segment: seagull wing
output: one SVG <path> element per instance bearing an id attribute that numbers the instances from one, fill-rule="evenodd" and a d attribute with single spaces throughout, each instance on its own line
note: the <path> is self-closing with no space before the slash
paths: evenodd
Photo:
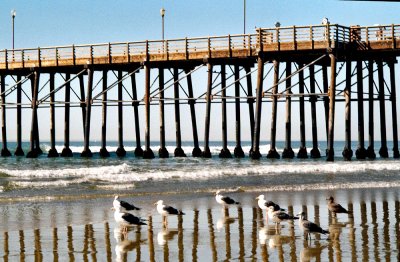
<path id="1" fill-rule="evenodd" d="M 339 204 L 337 203 L 332 203 L 330 207 L 331 207 L 330 210 L 331 208 L 331 212 L 340 213 L 348 213 L 348 211 Z"/>
<path id="2" fill-rule="evenodd" d="M 322 229 L 321 227 L 314 223 L 309 221 L 303 221 L 303 225 L 304 229 L 308 230 L 311 233 L 320 233 L 324 234 L 329 233 L 329 232 Z"/>
<path id="3" fill-rule="evenodd" d="M 239 204 L 241 203 L 237 202 L 233 199 L 229 197 L 226 196 L 221 198 L 222 200 L 223 201 L 227 204 Z"/>
<path id="4" fill-rule="evenodd" d="M 146 225 L 146 223 L 144 223 L 141 219 L 141 218 L 135 216 L 129 213 L 124 213 L 122 216 L 123 219 L 130 224 L 137 225 Z"/>
<path id="5" fill-rule="evenodd" d="M 129 211 L 130 210 L 139 210 L 141 209 L 125 201 L 120 201 L 120 203 L 121 207 L 122 207 Z"/>
<path id="6" fill-rule="evenodd" d="M 169 206 L 164 206 L 163 209 L 165 211 L 169 214 L 176 215 L 180 215 L 180 214 L 184 215 L 184 214 L 181 210 L 177 210 L 176 208 Z"/>
<path id="7" fill-rule="evenodd" d="M 275 211 L 274 216 L 281 220 L 284 220 L 295 219 L 298 217 L 294 217 L 284 212 L 276 212 Z"/>

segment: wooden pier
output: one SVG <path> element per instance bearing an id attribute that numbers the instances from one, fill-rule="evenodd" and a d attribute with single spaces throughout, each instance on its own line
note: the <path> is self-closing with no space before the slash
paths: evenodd
<path id="1" fill-rule="evenodd" d="M 135 125 L 136 141 L 135 157 L 154 158 L 155 154 L 150 147 L 150 110 L 158 105 L 160 121 L 160 138 L 152 140 L 160 141 L 159 158 L 166 158 L 170 155 L 165 146 L 165 101 L 173 102 L 174 110 L 176 142 L 175 157 L 184 157 L 189 153 L 182 150 L 181 119 L 181 104 L 188 103 L 190 112 L 193 137 L 192 157 L 211 157 L 209 145 L 212 120 L 212 105 L 221 104 L 221 118 L 222 142 L 220 158 L 243 157 L 248 153 L 252 159 L 260 159 L 260 137 L 268 137 L 268 131 L 261 126 L 261 120 L 270 117 L 270 149 L 266 158 L 281 158 L 276 149 L 277 123 L 285 120 L 285 146 L 282 158 L 318 158 L 322 155 L 318 146 L 317 120 L 325 119 L 327 143 L 326 157 L 329 162 L 334 160 L 334 147 L 335 121 L 343 121 L 345 125 L 345 146 L 342 156 L 349 161 L 353 156 L 351 145 L 351 121 L 358 120 L 358 146 L 355 153 L 357 159 L 375 158 L 374 144 L 374 104 L 379 103 L 380 142 L 379 155 L 384 158 L 389 157 L 386 131 L 393 133 L 393 158 L 399 158 L 397 120 L 395 68 L 400 51 L 400 25 L 384 25 L 367 27 L 327 24 L 323 25 L 258 28 L 254 34 L 235 35 L 150 41 L 49 47 L 0 51 L 0 60 L 2 144 L 1 156 L 11 156 L 7 143 L 7 111 L 14 108 L 17 112 L 17 147 L 13 153 L 18 156 L 24 155 L 21 145 L 22 137 L 22 108 L 31 108 L 30 151 L 25 153 L 27 157 L 36 157 L 41 154 L 38 122 L 39 108 L 50 109 L 50 130 L 51 148 L 48 153 L 48 157 L 70 157 L 70 107 L 81 106 L 84 138 L 82 157 L 91 157 L 90 143 L 92 106 L 101 106 L 101 157 L 109 157 L 106 140 L 107 126 L 107 106 L 113 105 L 117 107 L 118 131 L 118 147 L 116 154 L 121 157 L 126 156 L 123 137 L 124 125 L 123 120 L 124 108 L 133 106 L 134 114 L 130 123 Z M 55 107 L 64 107 L 64 148 L 59 155 L 55 147 L 56 128 Z M 243 152 L 241 144 L 242 118 L 249 120 L 252 144 L 250 152 Z M 235 120 L 235 149 L 232 155 L 227 146 L 227 114 L 232 114 Z M 200 106 L 199 100 L 205 104 L 203 148 L 201 149 L 197 127 L 196 107 Z M 305 103 L 310 103 L 311 111 L 312 149 L 307 152 Z M 298 118 L 300 123 L 300 147 L 295 155 L 292 144 L 292 118 Z M 201 86 L 193 86 L 192 77 L 202 67 L 207 68 L 207 81 Z M 392 129 L 386 126 L 386 107 L 390 101 Z M 335 115 L 336 102 L 344 102 L 345 115 Z M 278 118 L 278 102 L 285 102 L 285 117 Z M 350 106 L 355 103 L 358 109 L 358 116 L 352 120 Z M 266 105 L 271 105 L 271 116 L 262 116 L 262 108 Z M 144 74 L 144 86 L 137 86 L 136 74 Z M 206 87 L 202 96 L 195 98 L 193 89 Z M 365 144 L 364 121 L 368 121 L 368 148 Z M 117 89 L 118 98 L 113 100 L 106 95 L 113 89 Z M 241 112 L 241 103 L 248 103 L 248 115 Z M 109 84 L 108 75 L 112 71 L 118 80 Z M 165 97 L 165 90 L 173 86 L 173 97 Z M 145 129 L 144 146 L 142 150 L 140 133 L 141 128 Z M 265 83 L 264 79 L 271 72 L 273 76 L 273 83 Z M 227 111 L 227 102 L 235 104 L 234 113 Z M 101 81 L 94 83 L 94 73 L 102 73 Z M 55 75 L 62 76 L 63 84 L 56 86 Z M 72 89 L 71 84 L 79 81 L 79 94 Z M 64 95 L 64 101 L 55 101 L 56 93 Z M 183 97 L 181 84 L 184 80 L 188 83 Z M 255 94 L 253 94 L 252 74 L 256 75 Z M 324 112 L 317 112 L 317 102 L 323 104 Z M 165 71 L 171 71 L 172 78 L 166 82 Z M 71 90 L 79 99 L 78 103 L 71 100 Z M 131 80 L 131 90 L 127 90 L 123 83 Z M 21 102 L 23 93 L 29 99 L 29 103 Z M 234 96 L 227 96 L 227 89 L 234 91 Z M 144 98 L 138 97 L 138 90 L 144 91 Z M 42 87 L 39 79 L 49 79 Z M 151 74 L 157 74 L 155 80 L 151 84 Z M 139 115 L 140 107 L 144 108 L 144 116 Z M 364 78 L 368 78 L 368 86 L 363 85 Z M 234 78 L 232 85 L 227 83 L 227 79 Z M 151 90 L 157 79 L 158 88 Z M 6 78 L 14 83 L 6 86 Z M 364 104 L 368 104 L 368 113 L 364 111 Z M 337 77 L 344 73 L 343 82 Z M 100 82 L 102 90 L 95 91 Z"/>

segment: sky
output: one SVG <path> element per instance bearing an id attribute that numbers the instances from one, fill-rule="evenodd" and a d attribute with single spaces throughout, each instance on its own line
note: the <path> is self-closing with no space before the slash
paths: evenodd
<path id="1" fill-rule="evenodd" d="M 12 45 L 12 27 L 11 10 L 16 9 L 15 26 L 15 48 L 27 48 L 79 44 L 87 44 L 161 39 L 161 23 L 160 8 L 165 7 L 165 39 L 234 34 L 243 34 L 243 0 L 149 0 L 145 1 L 133 0 L 108 1 L 104 0 L 2 0 L 0 4 L 0 49 L 10 49 Z M 282 0 L 278 1 L 246 0 L 246 33 L 253 33 L 256 27 L 273 27 L 278 20 L 282 26 L 320 24 L 323 17 L 327 17 L 332 24 L 338 23 L 346 26 L 353 25 L 400 24 L 400 3 L 323 0 Z M 101 121 L 99 111 L 94 109 L 91 136 L 95 141 L 100 138 Z M 133 140 L 134 136 L 131 118 L 132 113 L 127 108 L 125 115 L 126 121 L 125 140 Z M 63 114 L 61 109 L 57 109 L 57 118 L 56 135 L 58 142 L 63 140 Z M 220 116 L 213 118 L 211 140 L 221 140 Z M 158 108 L 154 107 L 152 125 L 152 139 L 159 140 Z M 15 114 L 10 112 L 8 116 L 8 138 L 15 141 Z M 81 122 L 74 121 L 71 137 L 72 140 L 83 140 Z M 205 90 L 206 81 L 204 72 L 200 72 L 194 79 L 194 87 L 201 89 L 200 93 Z M 185 123 L 183 129 L 182 140 L 191 140 L 192 136 L 186 120 L 188 108 L 186 107 L 182 117 Z M 49 130 L 46 112 L 41 123 L 41 139 L 49 140 Z M 111 117 L 109 124 L 108 140 L 117 140 L 117 134 L 115 118 Z M 171 110 L 166 119 L 171 119 L 167 132 L 167 139 L 174 140 L 175 135 L 173 115 Z M 26 109 L 24 123 L 23 140 L 29 140 L 30 114 Z M 204 124 L 203 109 L 199 108 L 199 117 L 197 121 L 200 140 L 202 140 Z M 262 140 L 269 140 L 269 116 L 266 111 L 265 116 Z M 250 140 L 246 117 L 243 121 L 243 140 Z M 278 125 L 278 140 L 284 140 L 284 124 L 282 120 Z M 338 120 L 337 139 L 344 139 L 342 124 Z M 235 140 L 234 125 L 228 135 L 229 140 Z M 72 112 L 74 117 L 81 117 L 81 112 L 77 109 Z M 356 121 L 353 121 L 353 137 L 356 138 Z M 114 108 L 110 108 L 109 115 L 117 114 Z M 143 86 L 141 77 L 138 77 L 138 87 Z M 294 119 L 293 129 L 297 129 L 298 120 Z M 284 117 L 283 102 L 279 114 Z M 293 132 L 294 139 L 298 138 L 298 132 Z M 356 115 L 355 105 L 352 110 L 355 119 Z M 342 114 L 339 106 L 336 114 Z M 311 135 L 307 126 L 307 138 Z M 322 129 L 323 124 L 322 120 L 318 122 Z M 320 139 L 326 138 L 320 132 Z M 142 123 L 144 114 L 141 113 Z M 232 120 L 235 116 L 229 116 Z M 60 99 L 64 96 L 60 94 Z"/>

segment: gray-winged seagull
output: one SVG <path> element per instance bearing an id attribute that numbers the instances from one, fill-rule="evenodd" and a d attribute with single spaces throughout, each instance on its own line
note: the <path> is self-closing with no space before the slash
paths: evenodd
<path id="1" fill-rule="evenodd" d="M 157 205 L 157 209 L 158 213 L 162 215 L 164 225 L 167 225 L 167 216 L 172 215 L 185 215 L 182 211 L 175 208 L 171 206 L 168 206 L 163 204 L 163 200 L 160 200 L 156 202 L 155 205 Z"/>
<path id="2" fill-rule="evenodd" d="M 141 209 L 125 201 L 121 200 L 120 200 L 118 195 L 116 195 L 113 202 L 113 206 L 115 210 L 119 208 L 123 212 L 125 212 L 133 210 L 139 210 Z"/>
<path id="3" fill-rule="evenodd" d="M 325 200 L 328 200 L 328 207 L 329 211 L 333 213 L 335 215 L 339 213 L 345 213 L 347 214 L 352 213 L 348 211 L 339 204 L 335 202 L 334 203 L 334 199 L 331 195 L 330 197 Z"/>
<path id="4" fill-rule="evenodd" d="M 329 234 L 329 231 L 325 230 L 324 230 L 318 225 L 314 223 L 307 220 L 305 212 L 300 212 L 298 215 L 300 216 L 299 223 L 299 225 L 303 232 L 307 234 L 306 240 L 307 238 L 308 240 L 308 236 L 310 236 L 310 241 L 311 239 L 311 233 Z"/>

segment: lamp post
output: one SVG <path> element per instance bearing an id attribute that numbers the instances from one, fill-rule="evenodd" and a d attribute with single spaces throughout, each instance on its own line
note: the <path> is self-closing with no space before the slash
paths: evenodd
<path id="1" fill-rule="evenodd" d="M 244 9 L 244 21 L 243 30 L 243 34 L 246 34 L 246 0 L 244 0 L 243 4 L 244 6 L 243 11 Z"/>
<path id="2" fill-rule="evenodd" d="M 164 40 L 164 22 L 165 10 L 166 9 L 162 8 L 161 7 L 160 12 L 162 19 L 162 40 Z"/>
<path id="3" fill-rule="evenodd" d="M 13 50 L 15 46 L 14 45 L 14 22 L 16 15 L 16 10 L 12 9 L 14 10 L 11 10 L 12 22 L 12 48 Z"/>

